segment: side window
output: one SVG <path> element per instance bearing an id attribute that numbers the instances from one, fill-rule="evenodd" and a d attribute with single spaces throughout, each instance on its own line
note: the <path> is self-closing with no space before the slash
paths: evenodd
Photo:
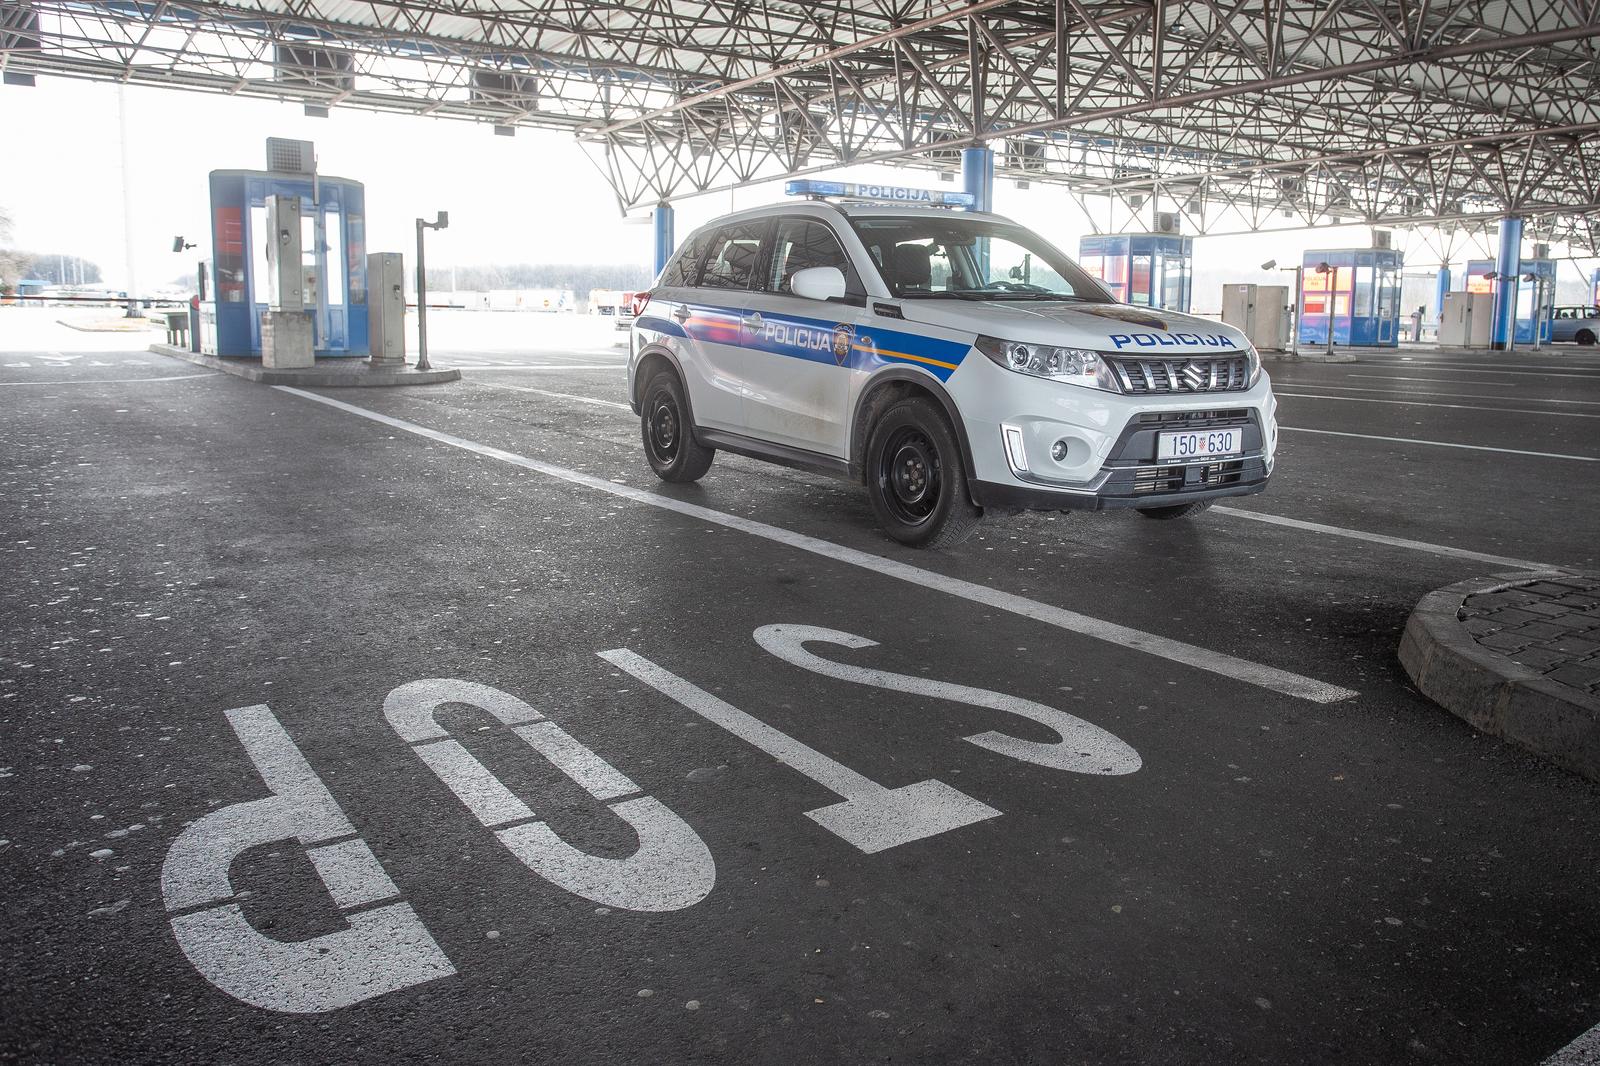
<path id="1" fill-rule="evenodd" d="M 697 284 L 701 261 L 712 236 L 711 232 L 701 232 L 693 237 L 681 247 L 665 267 L 657 284 L 663 287 L 692 287 Z"/>
<path id="2" fill-rule="evenodd" d="M 722 227 L 712 236 L 699 283 L 700 287 L 707 288 L 744 290 L 750 288 L 759 256 L 761 240 L 767 227 L 766 219 Z"/>
<path id="3" fill-rule="evenodd" d="M 818 267 L 835 267 L 850 276 L 849 261 L 837 237 L 827 225 L 818 221 L 801 219 L 782 219 L 778 224 L 768 274 L 763 287 L 769 292 L 790 293 L 792 276 L 800 270 Z"/>

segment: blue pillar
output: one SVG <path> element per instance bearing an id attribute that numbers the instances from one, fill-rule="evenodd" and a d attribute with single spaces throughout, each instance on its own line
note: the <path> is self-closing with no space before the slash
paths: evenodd
<path id="1" fill-rule="evenodd" d="M 1590 298 L 1593 303 L 1600 304 L 1600 268 L 1597 268 L 1594 272 L 1592 280 L 1592 288 Z"/>
<path id="2" fill-rule="evenodd" d="M 975 210 L 985 212 L 993 211 L 994 155 L 993 150 L 983 147 L 973 147 L 962 150 L 962 178 L 964 191 L 976 197 Z"/>
<path id="3" fill-rule="evenodd" d="M 1435 321 L 1442 321 L 1442 314 L 1445 297 L 1451 287 L 1451 272 L 1449 266 L 1441 263 L 1436 281 Z"/>
<path id="4" fill-rule="evenodd" d="M 982 147 L 973 147 L 962 150 L 962 178 L 964 190 L 975 197 L 974 211 L 989 212 L 993 210 L 994 154 L 992 150 Z M 989 268 L 989 251 L 987 238 L 981 238 L 975 250 L 980 271 L 986 278 Z"/>
<path id="5" fill-rule="evenodd" d="M 1501 220 L 1499 227 L 1499 245 L 1495 269 L 1499 277 L 1495 284 L 1492 320 L 1491 349 L 1499 351 L 1510 349 L 1513 332 L 1519 276 L 1523 221 L 1516 217 L 1507 217 Z"/>
<path id="6" fill-rule="evenodd" d="M 658 276 L 665 267 L 675 249 L 674 228 L 674 209 L 667 203 L 661 202 L 653 212 L 654 232 L 654 275 Z"/>

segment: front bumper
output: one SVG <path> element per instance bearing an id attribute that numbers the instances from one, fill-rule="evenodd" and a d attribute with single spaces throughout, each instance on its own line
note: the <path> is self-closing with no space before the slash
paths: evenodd
<path id="1" fill-rule="evenodd" d="M 969 488 L 975 504 L 997 510 L 1092 510 L 1165 507 L 1264 491 L 1271 474 L 1277 441 L 1276 405 L 1265 373 L 1251 389 L 1142 396 L 1104 393 L 1066 384 L 1028 381 L 985 360 L 975 360 L 970 379 L 959 384 L 958 402 L 964 414 L 975 464 Z M 1179 462 L 1158 460 L 1157 436 L 1165 431 L 1237 428 L 1243 437 L 1241 454 L 1229 458 Z M 1009 453 L 1004 440 L 1008 431 L 1016 437 Z"/>

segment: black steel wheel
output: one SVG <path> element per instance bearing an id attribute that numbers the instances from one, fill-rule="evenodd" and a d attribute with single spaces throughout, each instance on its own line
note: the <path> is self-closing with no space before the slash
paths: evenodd
<path id="1" fill-rule="evenodd" d="M 869 434 L 864 469 L 870 500 L 881 525 L 891 538 L 914 547 L 937 548 L 957 545 L 974 530 L 983 512 L 970 501 L 959 444 L 942 410 L 930 398 L 912 397 L 894 403 L 882 412 Z"/>
<path id="2" fill-rule="evenodd" d="M 673 371 L 662 371 L 646 382 L 641 407 L 641 433 L 647 459 L 658 477 L 667 482 L 679 483 L 696 481 L 710 468 L 716 451 L 701 445 L 695 440 L 682 385 Z"/>

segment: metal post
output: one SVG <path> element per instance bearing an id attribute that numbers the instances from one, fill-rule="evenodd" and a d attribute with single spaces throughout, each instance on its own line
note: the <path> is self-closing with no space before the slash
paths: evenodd
<path id="1" fill-rule="evenodd" d="M 1436 290 L 1435 319 L 1442 324 L 1442 316 L 1445 296 L 1450 291 L 1452 276 L 1448 264 L 1441 263 L 1436 280 Z"/>
<path id="2" fill-rule="evenodd" d="M 428 223 L 419 217 L 416 221 L 417 249 L 416 284 L 418 311 L 418 357 L 415 369 L 422 371 L 430 370 L 431 366 L 428 359 L 427 338 L 427 305 L 424 231 Z"/>
<path id="3" fill-rule="evenodd" d="M 1534 294 L 1532 323 L 1532 351 L 1542 351 L 1542 334 L 1545 284 L 1543 277 L 1534 273 Z"/>
<path id="4" fill-rule="evenodd" d="M 675 249 L 674 229 L 675 212 L 668 202 L 663 201 L 657 205 L 653 213 L 654 237 L 654 267 L 653 276 L 660 276 Z"/>
<path id="5" fill-rule="evenodd" d="M 1499 245 L 1495 270 L 1498 276 L 1494 293 L 1491 344 L 1492 350 L 1505 351 L 1514 349 L 1514 329 L 1517 289 L 1520 279 L 1520 254 L 1523 225 L 1522 219 L 1510 216 L 1501 220 L 1499 228 Z"/>
<path id="6" fill-rule="evenodd" d="M 438 211 L 434 222 L 428 222 L 421 218 L 416 219 L 417 235 L 417 270 L 418 336 L 418 358 L 416 369 L 420 371 L 430 370 L 427 347 L 427 297 L 424 243 L 424 229 L 443 229 L 448 227 L 449 217 L 447 211 Z"/>
<path id="7" fill-rule="evenodd" d="M 1298 356 L 1298 341 L 1302 317 L 1303 299 L 1303 266 L 1298 266 L 1292 269 L 1295 276 L 1295 297 L 1290 347 L 1290 351 L 1292 355 Z"/>
<path id="8" fill-rule="evenodd" d="M 135 250 L 133 202 L 129 161 L 126 85 L 118 83 L 118 111 L 120 140 L 121 180 L 123 196 L 127 299 L 125 318 L 138 318 L 137 301 L 137 270 L 135 262 Z"/>

